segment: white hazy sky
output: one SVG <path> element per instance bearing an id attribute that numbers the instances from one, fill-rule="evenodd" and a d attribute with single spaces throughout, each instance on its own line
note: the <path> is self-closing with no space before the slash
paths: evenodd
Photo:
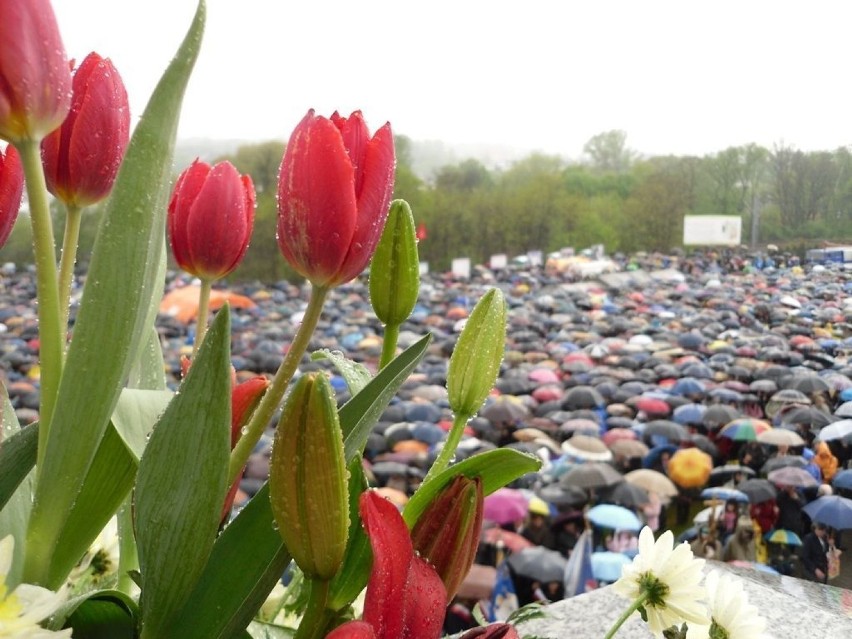
<path id="1" fill-rule="evenodd" d="M 770 147 L 780 142 L 809 152 L 852 144 L 852 50 L 849 32 L 852 4 L 846 1 L 665 0 L 349 0 L 208 0 L 208 23 L 201 53 L 184 102 L 179 136 L 258 140 L 285 139 L 310 106 L 323 115 L 361 109 L 373 130 L 389 119 L 395 132 L 419 140 L 440 140 L 455 144 L 495 144 L 578 157 L 589 137 L 612 128 L 626 130 L 628 146 L 646 155 L 710 153 L 752 141 Z M 93 50 L 113 60 L 128 87 L 133 115 L 139 116 L 158 78 L 179 45 L 196 7 L 194 0 L 53 0 L 68 55 L 80 59 Z"/>

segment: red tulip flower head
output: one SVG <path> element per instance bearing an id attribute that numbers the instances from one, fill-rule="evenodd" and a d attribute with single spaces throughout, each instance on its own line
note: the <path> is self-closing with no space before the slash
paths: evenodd
<path id="1" fill-rule="evenodd" d="M 24 185 L 24 175 L 21 160 L 15 148 L 10 145 L 6 149 L 5 153 L 0 149 L 0 248 L 5 244 L 11 232 L 17 217 L 21 204 Z"/>
<path id="2" fill-rule="evenodd" d="M 61 124 L 69 110 L 72 83 L 71 75 L 56 20 L 49 0 L 3 0 L 0 4 L 0 137 L 15 143 L 25 140 L 39 140 Z"/>
<path id="3" fill-rule="evenodd" d="M 71 109 L 61 126 L 46 137 L 42 143 L 42 158 L 48 190 L 68 206 L 83 207 L 97 202 L 109 195 L 129 140 L 130 118 L 127 93 L 121 78 L 110 60 L 101 58 L 97 53 L 90 53 L 74 73 Z"/>
<path id="4" fill-rule="evenodd" d="M 364 606 L 363 620 L 349 622 L 335 629 L 326 639 L 438 639 L 441 635 L 446 603 L 446 591 L 435 569 L 415 554 L 407 526 L 394 505 L 375 491 L 367 491 L 361 495 L 359 506 L 362 520 L 368 534 L 373 552 L 373 563 Z"/>
<path id="5" fill-rule="evenodd" d="M 389 124 L 385 124 L 371 137 L 361 114 L 358 110 L 346 119 L 336 113 L 329 119 L 315 115 L 312 109 L 294 130 L 286 149 L 279 172 L 277 238 L 283 255 L 293 268 L 316 286 L 333 287 L 351 280 L 363 271 L 372 256 L 383 230 L 393 190 L 395 156 L 392 132 Z"/>
<path id="6" fill-rule="evenodd" d="M 226 276 L 237 266 L 247 250 L 253 227 L 255 200 L 255 191 L 250 175 L 241 176 L 228 161 L 212 166 L 197 160 L 178 177 L 169 205 L 168 222 L 172 252 L 179 266 L 185 271 L 202 279 L 212 281 Z"/>

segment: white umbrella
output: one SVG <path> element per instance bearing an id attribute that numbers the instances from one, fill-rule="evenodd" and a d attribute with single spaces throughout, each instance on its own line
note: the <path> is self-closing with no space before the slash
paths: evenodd
<path id="1" fill-rule="evenodd" d="M 822 441 L 827 441 L 852 437 L 852 419 L 844 419 L 828 425 L 822 428 L 817 435 L 817 438 Z"/>

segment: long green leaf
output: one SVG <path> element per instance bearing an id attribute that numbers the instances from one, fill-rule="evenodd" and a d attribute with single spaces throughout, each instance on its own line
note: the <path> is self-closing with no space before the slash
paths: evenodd
<path id="1" fill-rule="evenodd" d="M 51 630 L 58 630 L 72 626 L 74 639 L 133 639 L 137 622 L 138 608 L 133 599 L 121 592 L 113 590 L 102 590 L 89 593 L 66 602 L 48 621 L 47 628 Z"/>
<path id="2" fill-rule="evenodd" d="M 409 527 L 413 526 L 422 513 L 440 491 L 457 475 L 462 474 L 471 478 L 478 476 L 483 479 L 483 492 L 488 495 L 525 474 L 537 471 L 541 465 L 540 459 L 513 449 L 504 448 L 492 450 L 469 458 L 444 470 L 419 488 L 407 503 L 403 511 L 404 518 Z"/>
<path id="3" fill-rule="evenodd" d="M 191 28 L 158 85 L 136 127 L 99 228 L 73 338 L 67 356 L 40 475 L 28 535 L 25 580 L 55 588 L 60 584 L 47 582 L 51 554 L 82 485 L 124 383 L 146 337 L 152 304 L 157 304 L 158 277 L 164 244 L 166 204 L 171 175 L 173 151 L 183 94 L 199 51 L 206 13 L 204 0 L 200 0 Z"/>
<path id="4" fill-rule="evenodd" d="M 268 494 L 267 484 L 226 528 L 217 541 L 198 586 L 172 626 L 175 635 L 185 639 L 230 639 L 246 628 L 291 559 L 274 525 Z M 426 336 L 410 347 L 387 366 L 360 392 L 342 407 L 339 414 L 345 438 L 345 447 L 347 462 L 361 456 L 361 450 L 372 427 L 402 384 L 424 356 L 431 336 Z"/>
<path id="5" fill-rule="evenodd" d="M 363 389 L 369 382 L 372 378 L 370 371 L 362 364 L 348 359 L 339 351 L 331 351 L 327 349 L 322 349 L 311 354 L 311 360 L 327 359 L 333 364 L 345 381 L 351 395 L 355 395 Z"/>
<path id="6" fill-rule="evenodd" d="M 11 534 L 15 541 L 15 550 L 10 568 L 5 577 L 6 586 L 11 590 L 19 583 L 25 547 L 26 531 L 32 504 L 32 495 L 34 487 L 34 472 L 31 470 L 16 488 L 11 488 L 15 481 L 10 481 L 8 488 L 14 491 L 0 508 L 0 540 Z M 0 469 L 3 469 L 3 476 L 0 476 L 0 485 L 5 479 L 6 461 L 4 455 L 4 440 L 21 433 L 21 427 L 4 385 L 0 382 L 0 391 L 2 395 L 2 426 L 0 426 Z M 14 476 L 33 466 L 34 459 L 11 473 Z M 37 446 L 37 428 L 31 428 L 33 440 L 29 447 Z M 28 454 L 32 457 L 34 453 L 30 450 Z"/>
<path id="7" fill-rule="evenodd" d="M 112 418 L 112 422 L 117 432 L 130 452 L 137 461 L 141 458 L 155 424 L 167 407 L 174 394 L 169 391 L 123 389 Z"/>
<path id="8" fill-rule="evenodd" d="M 137 541 L 142 579 L 140 605 L 142 613 L 141 639 L 178 636 L 171 631 L 171 620 L 183 606 L 198 582 L 215 541 L 226 490 L 230 442 L 231 385 L 229 340 L 230 322 L 228 307 L 224 306 L 217 315 L 180 390 L 156 425 L 140 462 L 135 496 Z"/>
<path id="9" fill-rule="evenodd" d="M 37 453 L 38 433 L 38 424 L 33 424 L 21 429 L 18 433 L 3 440 L 0 444 L 0 489 L 0 508 L 3 508 L 15 492 L 18 487 L 35 465 Z"/>

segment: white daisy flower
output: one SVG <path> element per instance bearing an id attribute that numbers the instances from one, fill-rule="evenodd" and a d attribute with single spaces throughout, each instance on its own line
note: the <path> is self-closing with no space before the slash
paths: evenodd
<path id="1" fill-rule="evenodd" d="M 56 593 L 41 587 L 25 584 L 19 585 L 10 592 L 5 579 L 11 568 L 14 548 L 14 538 L 10 535 L 0 541 L 0 639 L 55 639 L 59 637 L 71 637 L 72 630 L 52 631 L 41 628 L 38 623 L 53 613 L 66 599 L 63 591 Z"/>
<path id="2" fill-rule="evenodd" d="M 763 639 L 767 621 L 760 616 L 757 607 L 748 603 L 748 596 L 744 591 L 742 580 L 714 569 L 707 577 L 705 582 L 711 625 L 694 625 L 689 627 L 687 639 Z"/>
<path id="3" fill-rule="evenodd" d="M 665 628 L 683 623 L 708 625 L 710 621 L 704 603 L 705 590 L 700 584 L 705 561 L 694 557 L 689 545 L 685 543 L 674 546 L 674 537 L 671 531 L 664 532 L 656 542 L 649 527 L 644 527 L 639 536 L 639 552 L 631 564 L 624 566 L 621 577 L 613 586 L 616 592 L 637 602 L 641 599 L 641 605 L 647 613 L 647 622 L 650 630 L 659 636 Z"/>

